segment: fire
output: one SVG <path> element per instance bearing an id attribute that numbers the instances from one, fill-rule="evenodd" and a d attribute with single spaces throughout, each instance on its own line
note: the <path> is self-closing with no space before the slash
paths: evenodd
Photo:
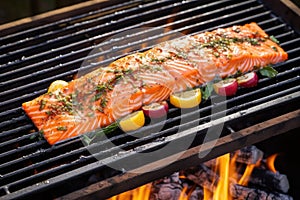
<path id="1" fill-rule="evenodd" d="M 149 183 L 129 191 L 124 192 L 109 199 L 107 200 L 142 200 L 149 199 L 151 190 L 151 184 Z"/>
<path id="2" fill-rule="evenodd" d="M 217 175 L 212 182 L 212 187 L 203 188 L 203 200 L 232 200 L 233 198 L 231 197 L 230 190 L 231 185 L 235 185 L 247 186 L 253 170 L 261 164 L 260 160 L 256 162 L 258 163 L 239 166 L 236 160 L 236 155 L 232 155 L 228 153 L 217 158 L 211 163 L 213 171 Z M 151 192 L 152 184 L 150 183 L 129 191 L 128 191 L 113 197 L 108 200 L 147 200 L 149 199 L 153 200 L 157 200 L 152 198 L 151 197 Z M 192 192 L 196 189 L 196 184 L 195 187 L 190 187 L 184 186 L 179 196 L 178 200 L 189 200 L 192 195 Z M 272 171 L 276 172 L 274 164 L 277 154 L 274 154 L 266 159 L 265 165 Z M 178 177 L 182 180 L 187 178 L 183 174 Z"/>
<path id="3" fill-rule="evenodd" d="M 226 154 L 224 155 L 219 157 L 218 159 L 219 167 L 220 181 L 217 186 L 216 190 L 214 193 L 213 200 L 228 200 L 229 198 L 228 190 L 229 186 L 229 168 L 230 158 L 230 154 Z"/>
<path id="4" fill-rule="evenodd" d="M 254 164 L 250 164 L 249 166 L 248 164 L 243 175 L 238 182 L 239 185 L 243 185 L 246 186 L 248 182 L 249 176 L 250 178 L 251 173 L 256 165 Z"/>
<path id="5" fill-rule="evenodd" d="M 270 170 L 275 173 L 276 173 L 275 164 L 275 160 L 278 155 L 279 154 L 274 154 L 270 156 L 269 156 L 266 161 L 266 164 L 269 169 Z"/>

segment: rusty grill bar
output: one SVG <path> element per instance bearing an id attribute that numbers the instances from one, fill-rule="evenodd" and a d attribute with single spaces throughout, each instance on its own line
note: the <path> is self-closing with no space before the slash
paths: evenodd
<path id="1" fill-rule="evenodd" d="M 87 11 L 54 21 L 47 21 L 37 26 L 28 24 L 22 29 L 0 31 L 0 71 L 0 198 L 29 198 L 38 197 L 43 198 L 46 192 L 49 199 L 63 196 L 67 199 L 100 197 L 103 199 L 169 174 L 181 168 L 190 166 L 216 156 L 268 138 L 299 126 L 300 72 L 300 35 L 280 17 L 274 13 L 260 1 L 250 0 L 238 2 L 233 0 L 207 1 L 192 0 L 188 1 L 165 0 L 157 1 L 134 0 L 123 3 L 116 1 L 98 3 Z M 190 34 L 238 24 L 243 24 L 256 21 L 269 35 L 274 35 L 289 54 L 289 60 L 274 67 L 280 72 L 275 79 L 261 78 L 257 87 L 248 89 L 239 89 L 237 95 L 221 102 L 218 96 L 212 96 L 210 101 L 201 103 L 199 109 L 191 111 L 182 116 L 180 110 L 171 108 L 163 129 L 159 131 L 153 131 L 160 123 L 146 126 L 130 135 L 122 133 L 118 130 L 109 135 L 110 139 L 101 141 L 85 147 L 79 137 L 51 146 L 43 139 L 39 141 L 37 131 L 32 123 L 21 109 L 21 104 L 44 93 L 52 81 L 59 79 L 71 81 L 80 69 L 89 70 L 95 68 L 95 58 L 102 57 L 96 66 L 104 66 L 117 58 L 138 50 L 149 49 L 153 43 L 170 39 L 177 36 L 175 32 Z M 208 128 L 220 129 L 222 127 L 222 141 L 205 157 L 200 159 L 198 155 Z M 175 142 L 176 148 L 155 156 L 150 159 L 140 160 L 137 156 L 144 152 L 150 152 L 161 148 L 170 142 Z M 186 150 L 179 147 L 182 140 L 193 140 L 187 152 L 175 162 L 165 166 L 169 158 Z M 131 34 L 124 44 L 122 37 L 110 39 L 112 36 L 131 29 L 141 30 Z M 136 162 L 133 168 L 124 168 L 124 170 L 114 170 L 106 165 L 126 165 L 127 162 Z M 162 168 L 149 173 L 133 174 L 129 172 L 145 167 Z M 88 55 L 95 47 L 105 49 L 86 59 Z M 119 147 L 106 149 L 110 140 Z M 147 32 L 136 28 L 148 27 Z M 98 152 L 92 156 L 90 150 Z M 218 110 L 212 115 L 212 109 Z M 209 139 L 214 141 L 214 134 Z M 82 66 L 84 60 L 88 61 Z M 219 126 L 224 122 L 224 127 Z M 163 28 L 164 32 L 158 32 Z M 107 56 L 114 52 L 113 56 Z M 226 104 L 226 110 L 222 109 Z"/>

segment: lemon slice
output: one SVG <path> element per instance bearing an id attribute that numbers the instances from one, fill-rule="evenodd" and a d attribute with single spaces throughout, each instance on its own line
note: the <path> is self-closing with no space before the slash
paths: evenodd
<path id="1" fill-rule="evenodd" d="M 134 112 L 123 118 L 119 121 L 119 125 L 121 129 L 125 132 L 133 131 L 138 129 L 145 125 L 145 119 L 143 111 L 141 110 L 142 111 L 138 111 Z"/>
<path id="2" fill-rule="evenodd" d="M 171 94 L 170 99 L 170 103 L 179 108 L 191 108 L 199 105 L 201 101 L 201 92 L 199 88 L 197 88 L 195 89 L 182 92 L 176 93 Z"/>
<path id="3" fill-rule="evenodd" d="M 53 82 L 52 82 L 49 87 L 48 90 L 48 92 L 52 92 L 56 91 L 56 90 L 64 87 L 68 85 L 68 82 L 61 80 L 57 80 Z"/>

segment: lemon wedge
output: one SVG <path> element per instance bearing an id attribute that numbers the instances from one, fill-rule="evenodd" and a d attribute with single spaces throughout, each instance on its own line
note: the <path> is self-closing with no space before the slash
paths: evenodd
<path id="1" fill-rule="evenodd" d="M 61 80 L 57 80 L 53 82 L 52 82 L 49 87 L 48 90 L 48 92 L 52 92 L 56 91 L 56 90 L 64 87 L 68 85 L 68 82 Z"/>
<path id="2" fill-rule="evenodd" d="M 119 121 L 119 127 L 125 132 L 133 131 L 138 129 L 145 125 L 145 118 L 144 114 L 142 110 L 134 112 L 123 118 Z"/>
<path id="3" fill-rule="evenodd" d="M 196 88 L 196 89 L 180 92 L 171 94 L 170 97 L 170 103 L 179 108 L 191 108 L 197 106 L 201 103 L 201 92 L 199 88 Z"/>

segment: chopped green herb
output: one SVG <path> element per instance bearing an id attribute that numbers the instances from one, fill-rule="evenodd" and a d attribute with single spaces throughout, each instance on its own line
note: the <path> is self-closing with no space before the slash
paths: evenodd
<path id="1" fill-rule="evenodd" d="M 47 115 L 50 115 L 54 113 L 50 110 L 49 110 L 45 112 Z"/>
<path id="2" fill-rule="evenodd" d="M 278 52 L 278 50 L 275 46 L 271 46 L 272 49 L 276 52 Z"/>
<path id="3" fill-rule="evenodd" d="M 153 58 L 152 57 L 151 62 L 156 62 L 160 63 L 165 62 L 165 59 L 161 58 L 163 59 Z"/>
<path id="4" fill-rule="evenodd" d="M 254 38 L 250 38 L 248 41 L 251 45 L 258 45 L 258 40 Z"/>
<path id="5" fill-rule="evenodd" d="M 107 104 L 108 100 L 104 98 L 102 98 L 100 104 L 103 109 Z"/>
<path id="6" fill-rule="evenodd" d="M 94 117 L 94 113 L 92 112 L 91 112 L 87 114 L 89 118 L 90 117 Z"/>
<path id="7" fill-rule="evenodd" d="M 99 100 L 103 94 L 102 93 L 98 93 L 94 95 L 90 100 L 90 102 L 94 102 Z"/>
<path id="8" fill-rule="evenodd" d="M 278 44 L 280 43 L 272 34 L 269 38 L 274 42 Z"/>
<path id="9" fill-rule="evenodd" d="M 124 74 L 130 74 L 134 71 L 131 69 L 126 69 L 128 70 L 124 70 Z"/>
<path id="10" fill-rule="evenodd" d="M 124 76 L 122 74 L 117 74 L 115 77 L 116 82 L 117 81 L 119 80 Z"/>
<path id="11" fill-rule="evenodd" d="M 188 58 L 187 54 L 184 54 L 186 53 L 179 51 L 181 52 L 179 52 L 175 55 L 179 58 L 187 59 Z"/>
<path id="12" fill-rule="evenodd" d="M 46 101 L 42 99 L 40 102 L 40 105 L 39 110 L 43 110 L 44 109 L 47 102 Z"/>
<path id="13" fill-rule="evenodd" d="M 96 86 L 96 91 L 101 92 L 105 90 L 107 88 L 105 83 L 101 84 Z"/>
<path id="14" fill-rule="evenodd" d="M 65 126 L 59 126 L 58 125 L 57 130 L 62 131 L 66 131 L 67 129 L 67 127 Z"/>
<path id="15" fill-rule="evenodd" d="M 38 131 L 37 135 L 35 132 L 34 134 L 30 136 L 30 139 L 33 139 L 38 138 L 38 140 L 41 140 L 43 137 L 44 132 L 45 131 L 42 130 Z"/>
<path id="16" fill-rule="evenodd" d="M 151 66 L 149 65 L 144 65 L 140 66 L 141 69 L 145 69 L 146 70 L 151 69 Z"/>
<path id="17" fill-rule="evenodd" d="M 82 139 L 85 144 L 88 145 L 93 142 L 93 140 L 102 136 L 105 134 L 108 134 L 114 131 L 118 128 L 118 124 L 119 123 L 115 122 L 114 123 L 96 131 L 92 132 L 91 132 L 87 134 L 82 135 Z"/>
<path id="18" fill-rule="evenodd" d="M 90 138 L 89 136 L 84 134 L 83 136 L 82 134 L 82 141 L 86 144 L 84 145 L 89 145 L 92 141 L 94 138 Z"/>

